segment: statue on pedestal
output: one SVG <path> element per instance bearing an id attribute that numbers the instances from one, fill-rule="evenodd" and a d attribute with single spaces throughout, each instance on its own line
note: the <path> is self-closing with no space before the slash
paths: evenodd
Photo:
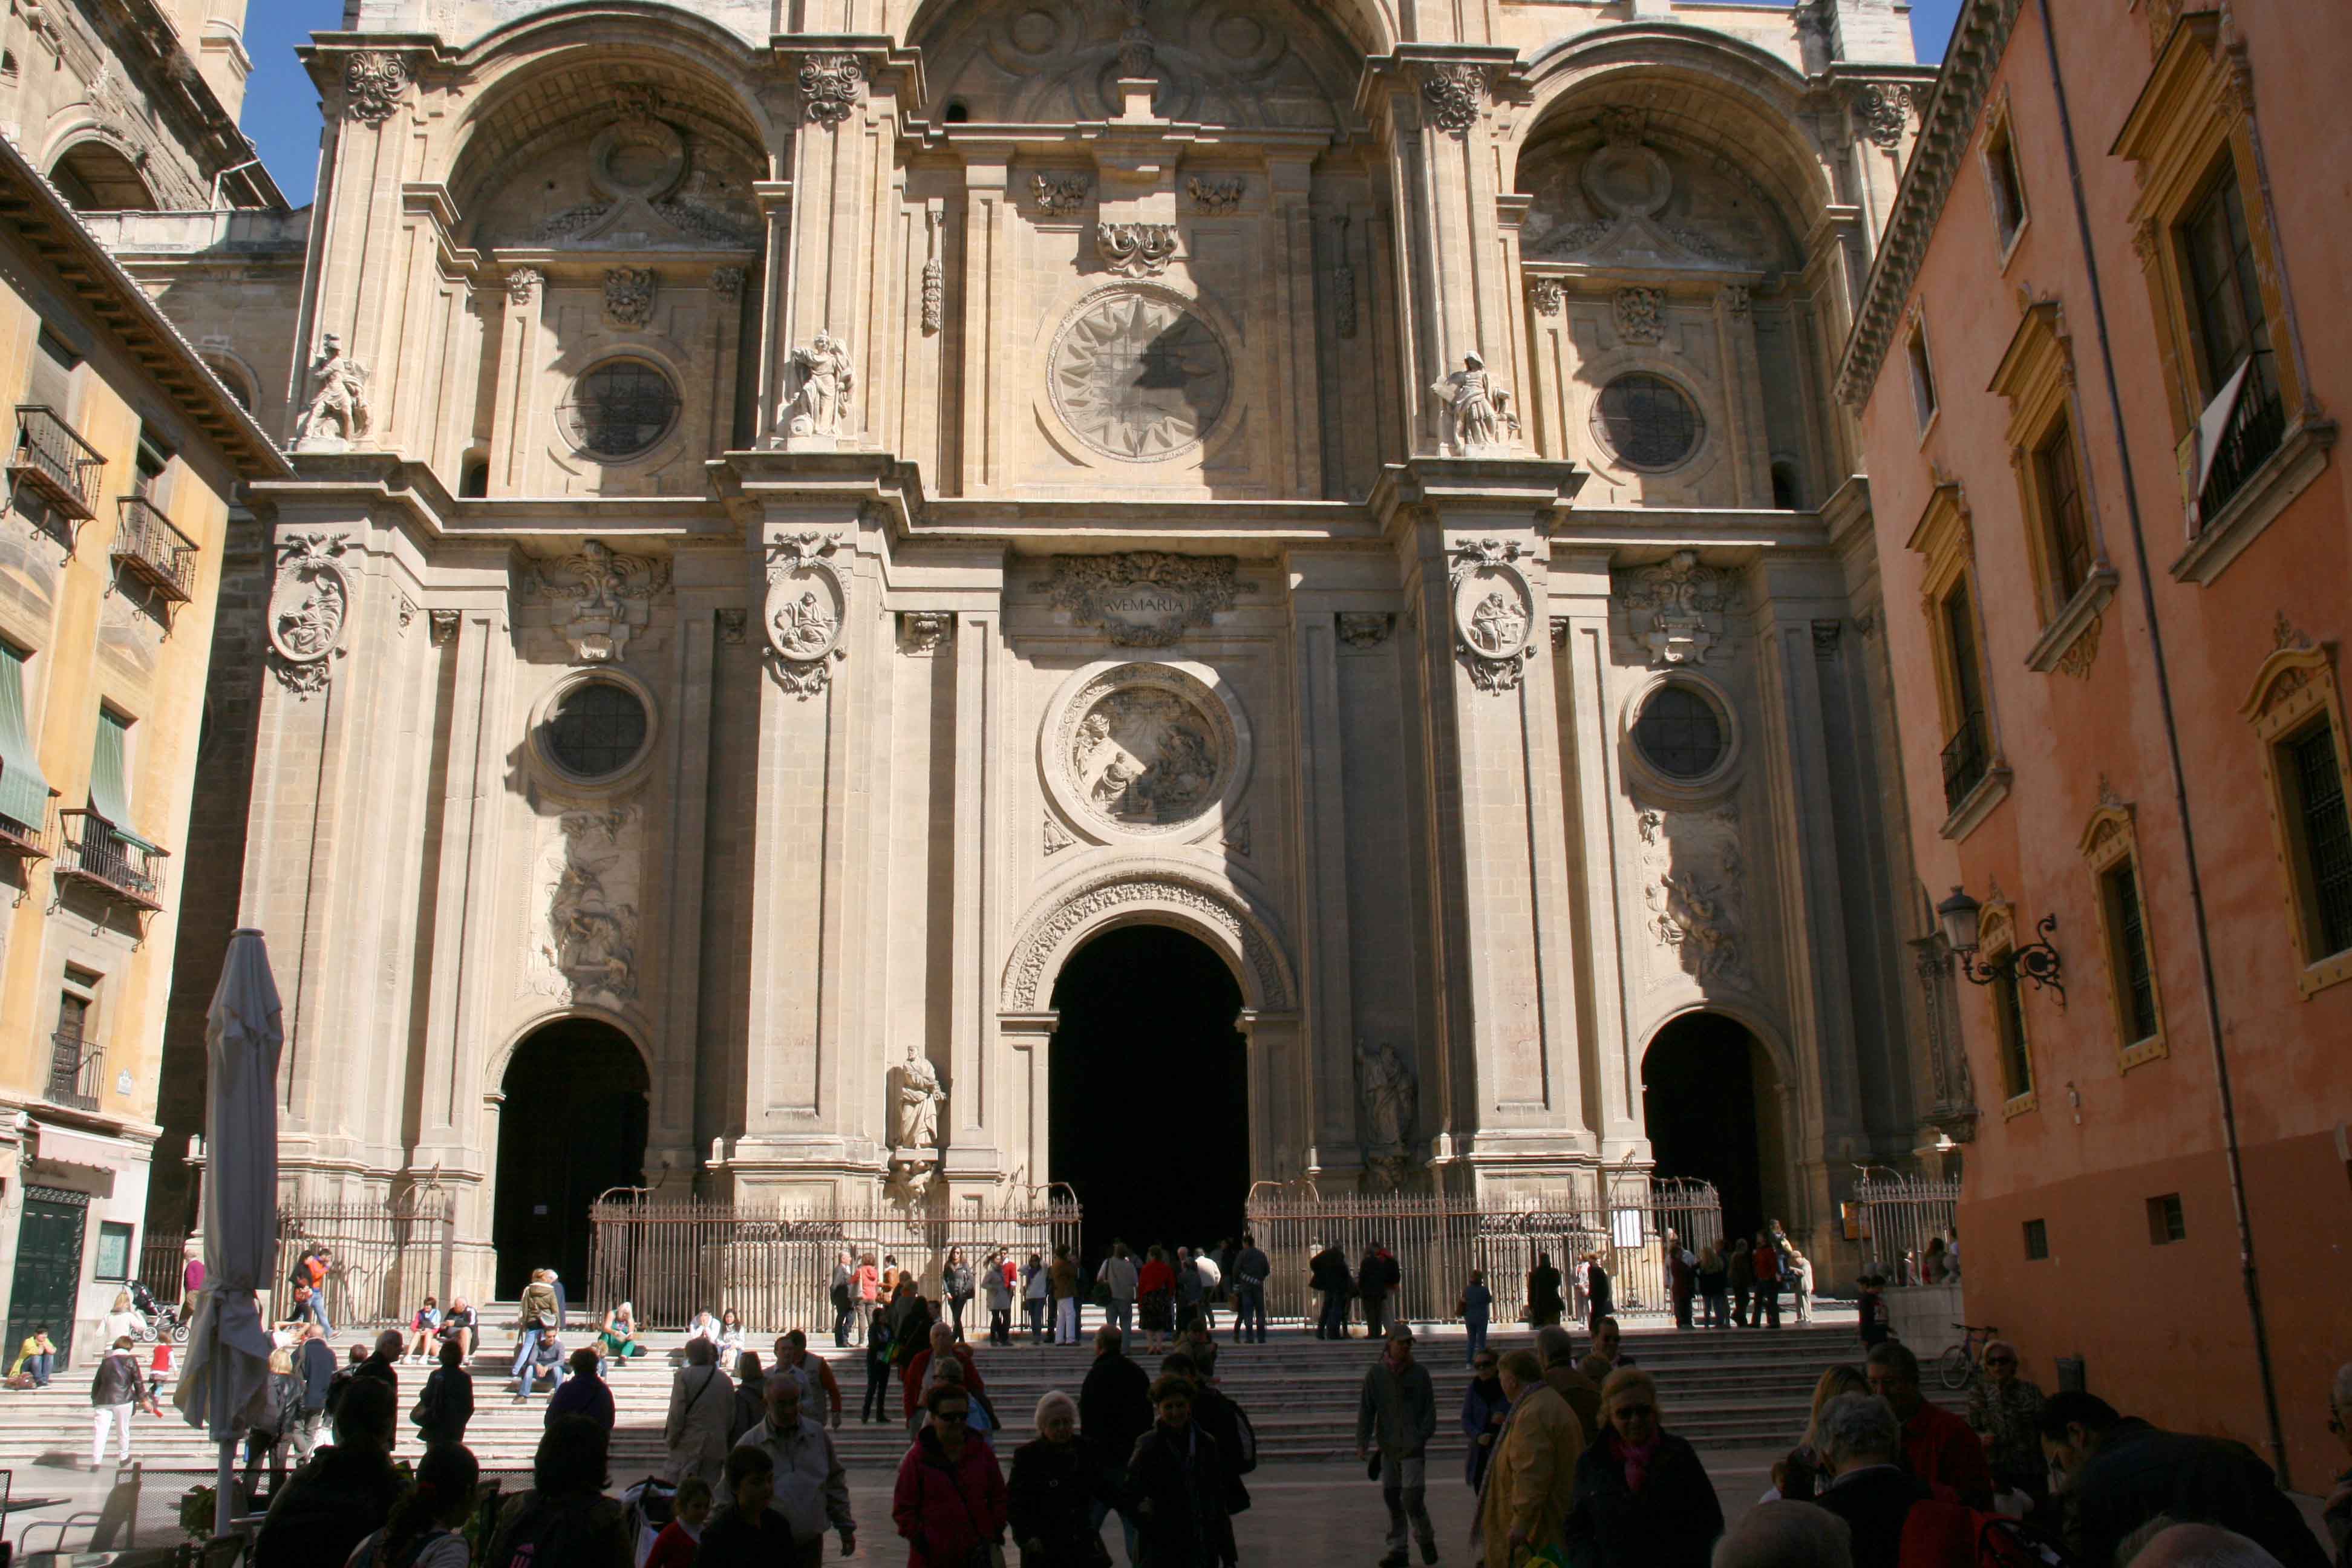
<path id="1" fill-rule="evenodd" d="M 1518 435 L 1518 421 L 1510 405 L 1510 394 L 1486 370 L 1482 357 L 1475 352 L 1465 356 L 1464 366 L 1433 385 L 1431 390 L 1445 404 L 1449 423 L 1448 449 L 1456 455 L 1486 450 L 1507 450 Z"/>
<path id="2" fill-rule="evenodd" d="M 344 353 L 338 336 L 331 332 L 322 337 L 320 353 L 310 369 L 315 386 L 312 397 L 297 422 L 295 432 L 297 449 L 338 450 L 369 431 L 371 422 L 366 386 L 367 370 L 363 364 Z M 330 436 L 323 427 L 331 420 L 336 432 Z"/>

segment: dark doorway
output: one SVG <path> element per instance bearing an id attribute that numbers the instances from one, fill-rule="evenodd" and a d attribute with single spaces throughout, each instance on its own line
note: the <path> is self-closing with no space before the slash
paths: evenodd
<path id="1" fill-rule="evenodd" d="M 1658 1032 L 1643 1058 L 1644 1115 L 1659 1175 L 1710 1181 L 1719 1193 L 1726 1235 L 1752 1235 L 1765 1224 L 1771 1197 L 1763 1176 L 1769 1139 L 1760 1091 L 1775 1080 L 1769 1060 L 1748 1030 L 1732 1019 L 1703 1012 L 1677 1017 Z"/>
<path id="2" fill-rule="evenodd" d="M 499 1299 L 514 1300 L 536 1268 L 554 1268 L 574 1309 L 583 1305 L 590 1249 L 589 1207 L 602 1193 L 612 1187 L 641 1185 L 647 1130 L 647 1071 L 636 1047 L 622 1031 L 593 1019 L 564 1019 L 534 1031 L 516 1050 L 504 1078 L 493 1228 Z"/>
<path id="3" fill-rule="evenodd" d="M 1118 928 L 1088 942 L 1065 963 L 1051 996 L 1060 1018 L 1051 1047 L 1049 1097 L 1050 1178 L 1070 1184 L 1084 1209 L 1083 1252 L 1089 1267 L 1120 1239 L 1139 1252 L 1152 1242 L 1209 1247 L 1241 1231 L 1249 1180 L 1247 1059 L 1244 1043 L 1234 1026 L 1244 999 L 1228 967 L 1208 945 L 1181 931 L 1155 924 Z"/>
<path id="4" fill-rule="evenodd" d="M 24 1197 L 5 1341 L 12 1362 L 16 1349 L 36 1327 L 46 1327 L 58 1349 L 52 1371 L 62 1370 L 70 1361 L 89 1200 L 85 1194 L 28 1185 Z M 111 1289 L 106 1298 L 111 1306 Z"/>

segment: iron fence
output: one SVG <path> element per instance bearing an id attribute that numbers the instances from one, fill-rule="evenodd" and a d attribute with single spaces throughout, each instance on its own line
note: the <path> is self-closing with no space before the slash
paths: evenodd
<path id="1" fill-rule="evenodd" d="M 1923 1283 L 1919 1264 L 1937 1237 L 1957 1241 L 1956 1212 L 1960 1192 L 1959 1181 L 1896 1176 L 1886 1178 L 1865 1176 L 1856 1188 L 1856 1202 L 1862 1217 L 1862 1245 L 1877 1269 L 1899 1284 Z"/>
<path id="2" fill-rule="evenodd" d="M 1318 1306 L 1310 1280 L 1310 1259 L 1327 1247 L 1337 1247 L 1355 1270 L 1375 1243 L 1390 1251 L 1399 1263 L 1400 1281 L 1389 1314 L 1403 1321 L 1451 1320 L 1472 1268 L 1484 1270 L 1496 1323 L 1522 1321 L 1528 1303 L 1528 1278 L 1540 1258 L 1560 1270 L 1570 1310 L 1581 1308 L 1575 1265 L 1597 1258 L 1610 1275 L 1619 1315 L 1668 1312 L 1666 1236 L 1696 1251 L 1722 1241 L 1721 1203 L 1712 1184 L 1626 1173 L 1591 1189 L 1500 1211 L 1448 1196 L 1392 1194 L 1320 1195 L 1309 1183 L 1302 1188 L 1259 1184 L 1245 1205 L 1248 1226 L 1275 1267 L 1266 1301 L 1269 1316 L 1311 1320 Z"/>
<path id="3" fill-rule="evenodd" d="M 269 1280 L 279 1317 L 291 1317 L 291 1276 L 296 1263 L 315 1247 L 329 1249 L 323 1289 L 327 1318 L 339 1330 L 404 1327 L 415 1304 L 428 1293 L 446 1301 L 452 1294 L 455 1233 L 455 1200 L 446 1192 L 420 1188 L 390 1204 L 301 1204 L 281 1206 L 278 1215 L 276 1266 Z"/>
<path id="4" fill-rule="evenodd" d="M 142 1238 L 138 1278 L 163 1303 L 180 1302 L 184 1295 L 186 1231 L 149 1229 Z"/>
<path id="5" fill-rule="evenodd" d="M 920 1279 L 926 1296 L 938 1296 L 947 1257 L 957 1249 L 975 1270 L 999 1247 L 1024 1261 L 1032 1251 L 1049 1258 L 1059 1245 L 1077 1255 L 1081 1207 L 1066 1189 L 1028 1201 L 939 1213 L 909 1209 L 883 1200 L 818 1206 L 771 1204 L 652 1202 L 642 1189 L 615 1189 L 593 1205 L 589 1300 L 599 1310 L 628 1300 L 641 1326 L 685 1328 L 698 1312 L 733 1307 L 755 1333 L 831 1327 L 830 1290 L 839 1252 L 891 1258 Z"/>

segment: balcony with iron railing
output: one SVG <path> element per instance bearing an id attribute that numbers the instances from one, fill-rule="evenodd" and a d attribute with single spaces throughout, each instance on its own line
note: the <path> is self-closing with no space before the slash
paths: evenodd
<path id="1" fill-rule="evenodd" d="M 2286 420 L 2279 392 L 2262 378 L 2250 377 L 2239 394 L 2223 433 L 2200 485 L 2197 513 L 2201 532 L 2283 443 Z"/>
<path id="2" fill-rule="evenodd" d="M 11 481 L 36 490 L 63 514 L 79 521 L 95 516 L 100 479 L 105 464 L 102 457 L 49 406 L 28 405 L 16 406 L 16 438 L 7 465 Z"/>
<path id="3" fill-rule="evenodd" d="M 128 495 L 119 498 L 120 520 L 110 552 L 117 567 L 143 580 L 164 598 L 183 604 L 194 595 L 196 547 L 168 521 L 160 509 L 144 496 Z"/>
<path id="4" fill-rule="evenodd" d="M 1983 712 L 1972 710 L 1964 716 L 1959 726 L 1942 749 L 1941 758 L 1947 808 L 1955 810 L 1984 779 L 1989 772 L 1990 758 Z"/>
<path id="5" fill-rule="evenodd" d="M 60 1031 L 52 1036 L 52 1057 L 47 1087 L 43 1098 L 53 1103 L 93 1113 L 100 1110 L 102 1089 L 103 1048 L 90 1043 L 78 1033 Z"/>
<path id="6" fill-rule="evenodd" d="M 28 824 L 0 812 L 0 858 L 22 861 L 48 858 L 51 853 L 51 837 L 47 824 Z"/>
<path id="7" fill-rule="evenodd" d="M 105 818 L 87 810 L 61 810 L 59 839 L 52 875 L 59 880 L 89 885 L 112 902 L 150 912 L 162 909 L 166 851 L 147 847 L 121 836 Z"/>

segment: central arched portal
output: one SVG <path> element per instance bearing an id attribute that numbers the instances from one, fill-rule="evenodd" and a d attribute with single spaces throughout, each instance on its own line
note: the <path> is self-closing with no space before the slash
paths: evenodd
<path id="1" fill-rule="evenodd" d="M 1731 1017 L 1702 1010 L 1675 1018 L 1658 1031 L 1644 1055 L 1643 1066 L 1644 1118 L 1658 1176 L 1706 1180 L 1718 1190 L 1726 1236 L 1753 1236 L 1771 1217 L 1788 1217 L 1788 1193 L 1780 1176 L 1786 1158 L 1776 1110 L 1778 1077 L 1769 1053 L 1748 1028 Z"/>
<path id="2" fill-rule="evenodd" d="M 648 1070 L 635 1045 L 620 1029 L 593 1018 L 566 1018 L 539 1027 L 518 1046 L 504 1074 L 493 1228 L 499 1299 L 515 1300 L 535 1268 L 554 1268 L 576 1306 L 587 1287 L 590 1247 L 589 1206 L 611 1187 L 643 1185 L 647 1126 Z"/>
<path id="3" fill-rule="evenodd" d="M 1169 926 L 1132 923 L 1088 939 L 1062 966 L 1051 996 L 1059 1017 L 1050 1049 L 1048 1100 L 1049 1178 L 1070 1185 L 1084 1208 L 1083 1250 L 1090 1265 L 1121 1239 L 1139 1254 L 1152 1242 L 1208 1247 L 1240 1233 L 1250 1179 L 1246 1047 L 1234 1024 L 1244 999 L 1226 963 L 1200 939 Z"/>

